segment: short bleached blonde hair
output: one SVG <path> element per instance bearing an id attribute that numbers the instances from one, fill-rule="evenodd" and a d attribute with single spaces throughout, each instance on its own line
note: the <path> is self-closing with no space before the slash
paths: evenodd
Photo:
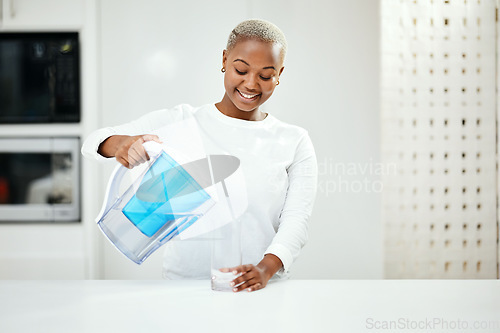
<path id="1" fill-rule="evenodd" d="M 270 22 L 259 19 L 249 19 L 238 24 L 231 32 L 228 39 L 226 48 L 228 52 L 235 46 L 238 41 L 248 39 L 256 39 L 262 41 L 280 45 L 281 49 L 280 55 L 281 61 L 283 64 L 287 49 L 287 42 L 284 34 L 277 26 Z"/>

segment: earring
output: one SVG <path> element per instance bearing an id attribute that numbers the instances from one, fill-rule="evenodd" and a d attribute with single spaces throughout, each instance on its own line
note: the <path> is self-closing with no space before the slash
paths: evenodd
<path id="1" fill-rule="evenodd" d="M 223 67 L 222 66 L 221 72 L 224 73 L 225 73 L 226 69 Z"/>
<path id="2" fill-rule="evenodd" d="M 276 85 L 279 85 L 279 79 L 276 83 Z"/>

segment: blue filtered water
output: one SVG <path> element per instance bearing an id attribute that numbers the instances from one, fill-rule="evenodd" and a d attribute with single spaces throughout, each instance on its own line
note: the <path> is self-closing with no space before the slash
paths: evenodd
<path id="1" fill-rule="evenodd" d="M 182 231 L 197 220 L 192 211 L 211 198 L 202 187 L 192 178 L 190 174 L 165 152 L 161 154 L 145 174 L 137 191 L 122 210 L 123 214 L 146 236 L 151 237 L 164 227 L 168 227 L 176 223 L 176 220 L 183 217 L 192 216 L 193 218 L 186 219 L 187 223 L 181 223 L 177 231 L 177 225 L 172 227 L 174 228 L 166 237 L 174 233 L 176 234 Z"/>

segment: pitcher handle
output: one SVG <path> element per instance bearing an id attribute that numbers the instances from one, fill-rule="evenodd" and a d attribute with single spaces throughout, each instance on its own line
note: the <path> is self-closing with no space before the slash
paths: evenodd
<path id="1" fill-rule="evenodd" d="M 119 197 L 119 185 L 123 177 L 128 169 L 120 164 L 115 167 L 109 179 L 106 191 L 106 193 L 101 210 L 96 219 L 96 222 L 99 222 L 107 212 L 108 212 Z"/>

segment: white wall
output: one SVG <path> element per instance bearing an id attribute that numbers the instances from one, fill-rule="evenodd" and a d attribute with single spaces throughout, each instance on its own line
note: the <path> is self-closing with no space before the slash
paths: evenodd
<path id="1" fill-rule="evenodd" d="M 284 72 L 274 96 L 264 106 L 264 110 L 285 121 L 303 126 L 308 130 L 315 145 L 320 166 L 320 187 L 311 223 L 309 242 L 293 268 L 295 278 L 382 278 L 382 248 L 379 210 L 380 194 L 372 190 L 378 180 L 373 169 L 379 161 L 379 21 L 378 2 L 373 0 L 337 1 L 318 0 L 309 2 L 297 0 L 287 1 L 186 1 L 182 2 L 105 0 L 99 3 L 98 14 L 100 33 L 99 37 L 102 101 L 97 111 L 100 116 L 99 126 L 115 125 L 135 118 L 149 111 L 182 103 L 197 105 L 219 101 L 223 95 L 221 56 L 228 34 L 235 25 L 244 19 L 258 17 L 273 21 L 286 33 L 289 46 Z M 107 278 L 159 278 L 161 269 L 161 249 L 140 267 L 127 261 L 99 235 L 98 239 L 103 247 L 101 276 Z M 109 165 L 100 167 L 100 194 L 111 169 Z M 85 198 L 98 203 L 103 195 Z"/>

